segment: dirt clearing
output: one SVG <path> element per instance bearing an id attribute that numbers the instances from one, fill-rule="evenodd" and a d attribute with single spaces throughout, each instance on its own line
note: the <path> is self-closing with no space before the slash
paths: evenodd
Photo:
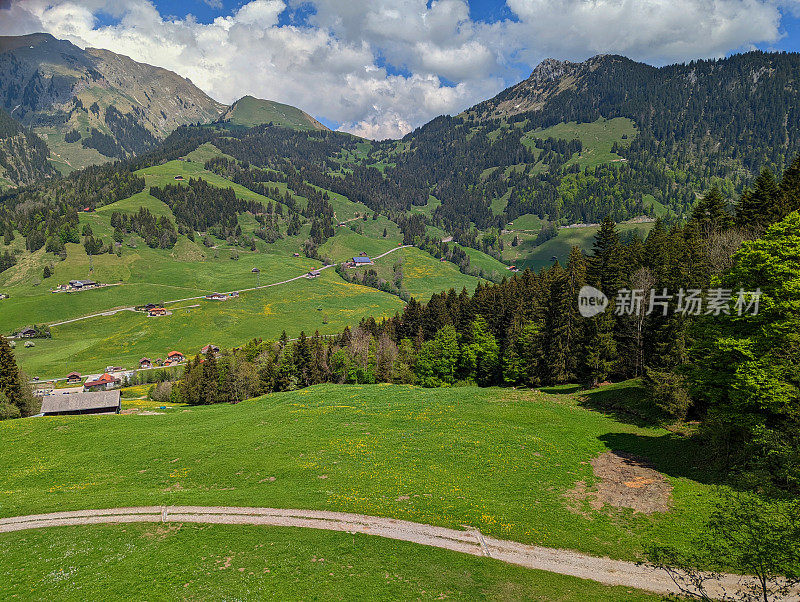
<path id="1" fill-rule="evenodd" d="M 647 515 L 670 510 L 672 487 L 663 475 L 655 470 L 646 460 L 625 452 L 609 451 L 593 459 L 591 463 L 595 476 L 599 479 L 592 492 L 583 481 L 577 482 L 574 488 L 565 494 L 572 500 L 588 500 L 591 507 L 599 511 L 606 504 L 620 508 L 629 508 Z"/>

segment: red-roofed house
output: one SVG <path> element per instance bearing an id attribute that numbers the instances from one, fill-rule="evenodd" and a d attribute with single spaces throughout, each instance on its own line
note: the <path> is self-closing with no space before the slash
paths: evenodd
<path id="1" fill-rule="evenodd" d="M 214 353 L 219 353 L 220 349 L 218 346 L 212 344 L 208 344 L 201 349 L 201 354 L 205 355 L 206 354 L 210 351 Z"/>
<path id="2" fill-rule="evenodd" d="M 152 363 L 150 359 L 148 358 L 142 358 L 140 361 L 140 368 L 145 369 L 143 368 L 148 368 L 152 367 Z"/>
<path id="3" fill-rule="evenodd" d="M 89 391 L 109 389 L 120 383 L 121 380 L 107 373 L 105 373 L 95 380 L 84 382 L 84 391 Z"/>
<path id="4" fill-rule="evenodd" d="M 184 361 L 185 357 L 181 352 L 176 351 L 172 351 L 167 354 L 167 358 L 171 363 L 176 363 Z"/>

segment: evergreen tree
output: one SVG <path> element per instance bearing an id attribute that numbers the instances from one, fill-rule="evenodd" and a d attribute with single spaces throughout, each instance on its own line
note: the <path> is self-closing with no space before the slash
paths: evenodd
<path id="1" fill-rule="evenodd" d="M 765 168 L 757 178 L 752 190 L 745 191 L 742 195 L 736 211 L 736 225 L 757 232 L 761 232 L 770 224 L 781 219 L 783 201 L 781 191 L 772 172 Z"/>
<path id="2" fill-rule="evenodd" d="M 0 335 L 0 392 L 4 394 L 9 401 L 11 403 L 18 407 L 21 405 L 23 394 L 23 384 L 14 354 L 9 344 L 8 340 L 4 337 Z"/>

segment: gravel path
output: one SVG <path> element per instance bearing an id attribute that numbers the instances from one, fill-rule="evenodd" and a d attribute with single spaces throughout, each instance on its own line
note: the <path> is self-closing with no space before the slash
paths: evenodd
<path id="1" fill-rule="evenodd" d="M 394 519 L 347 513 L 309 510 L 211 506 L 153 506 L 73 511 L 5 518 L 0 519 L 0 533 L 36 528 L 114 523 L 158 522 L 236 524 L 308 528 L 366 534 L 441 548 L 478 556 L 482 556 L 521 566 L 595 581 L 607 585 L 620 585 L 663 594 L 678 593 L 678 589 L 666 573 L 648 566 L 631 562 L 591 556 L 572 551 L 532 546 L 482 535 L 478 530 L 469 527 L 459 530 Z M 719 582 L 729 593 L 737 590 L 742 577 L 725 574 Z M 709 587 L 709 593 L 720 595 L 720 587 Z M 800 600 L 800 592 L 787 600 Z"/>

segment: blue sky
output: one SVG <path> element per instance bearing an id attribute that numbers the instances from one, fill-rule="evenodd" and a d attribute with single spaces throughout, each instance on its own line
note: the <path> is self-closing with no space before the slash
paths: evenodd
<path id="1" fill-rule="evenodd" d="M 227 104 L 247 94 L 299 106 L 329 126 L 372 138 L 397 137 L 441 114 L 455 114 L 528 76 L 535 65 L 545 58 L 580 61 L 599 53 L 615 53 L 655 65 L 719 56 L 750 49 L 800 51 L 800 19 L 790 12 L 791 7 L 800 15 L 800 0 L 391 0 L 9 0 L 0 0 L 0 36 L 46 31 L 81 46 L 103 47 L 139 61 L 168 68 L 190 79 L 212 97 Z"/>

